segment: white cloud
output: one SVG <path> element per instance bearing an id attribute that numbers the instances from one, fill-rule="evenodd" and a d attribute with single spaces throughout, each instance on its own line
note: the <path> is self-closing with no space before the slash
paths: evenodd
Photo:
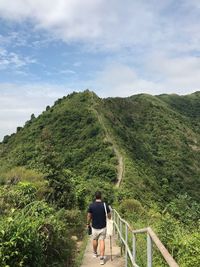
<path id="1" fill-rule="evenodd" d="M 58 1 L 40 0 L 1 0 L 0 5 L 0 16 L 5 19 L 21 22 L 25 20 L 29 20 L 32 21 L 36 29 L 43 29 L 50 32 L 55 36 L 67 42 L 72 41 L 82 41 L 87 44 L 101 48 L 107 48 L 130 47 L 135 44 L 146 44 L 146 42 L 150 42 L 151 39 L 155 41 L 163 32 L 161 29 L 158 18 L 160 18 L 159 14 L 170 2 L 164 0 L 159 4 L 154 1 L 138 1 L 128 0 L 124 1 L 116 0 L 83 0 L 56 0 Z"/>
<path id="2" fill-rule="evenodd" d="M 98 0 L 94 1 L 90 0 L 81 1 L 73 0 L 64 1 L 66 0 L 51 1 L 45 0 L 42 1 L 38 0 L 33 0 L 25 1 L 27 0 L 5 1 L 4 0 L 0 2 L 0 13 L 3 18 L 11 20 L 20 21 L 27 19 L 34 21 L 36 27 L 55 31 L 62 38 L 71 39 L 83 36 L 87 37 L 94 36 L 98 33 L 98 27 L 89 23 L 96 21 L 95 16 L 100 6 L 102 1 Z"/>
<path id="3" fill-rule="evenodd" d="M 189 8 L 187 7 L 192 7 L 200 9 L 200 4 L 199 0 L 193 0 L 187 1 L 189 0 L 184 0 L 183 2 L 186 7 Z"/>
<path id="4" fill-rule="evenodd" d="M 188 93 L 192 91 L 199 90 L 200 88 L 200 58 L 198 57 L 191 56 L 173 57 L 173 58 L 164 54 L 153 54 L 149 60 L 148 67 L 148 71 L 150 71 L 154 77 L 159 77 L 163 84 L 162 88 L 168 91 L 174 91 L 180 93 Z"/>
<path id="5" fill-rule="evenodd" d="M 27 40 L 29 35 L 31 35 L 27 32 L 22 32 L 24 31 L 19 32 L 15 31 L 10 31 L 12 32 L 7 32 L 3 35 L 0 34 L 0 42 L 1 46 L 5 46 L 12 45 L 13 47 L 22 46 L 27 46 L 28 44 Z"/>
<path id="6" fill-rule="evenodd" d="M 9 52 L 5 49 L 0 47 L 0 70 L 9 68 L 14 69 L 19 69 L 26 66 L 30 64 L 36 63 L 36 60 L 31 58 L 18 55 L 18 54 L 13 52 Z"/>
<path id="7" fill-rule="evenodd" d="M 77 61 L 73 63 L 73 66 L 78 68 L 79 67 L 83 64 L 81 63 L 83 62 Z"/>
<path id="8" fill-rule="evenodd" d="M 135 68 L 122 64 L 118 64 L 115 62 L 106 66 L 102 71 L 98 73 L 96 78 L 90 82 L 91 88 L 97 89 L 99 95 L 103 97 L 114 96 L 119 96 L 123 97 L 141 93 L 147 93 L 155 95 L 166 93 L 188 94 L 200 90 L 200 58 L 193 57 L 175 58 L 170 58 L 169 56 L 162 54 L 154 54 L 144 62 L 144 72 L 148 73 L 145 78 L 143 72 L 142 74 Z"/>
<path id="9" fill-rule="evenodd" d="M 0 15 L 3 19 L 18 22 L 31 21 L 35 30 L 40 29 L 50 33 L 55 38 L 61 39 L 66 42 L 81 41 L 90 48 L 108 49 L 130 48 L 134 50 L 137 45 L 153 50 L 158 50 L 169 49 L 175 51 L 179 51 L 179 49 L 186 49 L 187 51 L 193 49 L 199 49 L 200 41 L 199 29 L 200 15 L 199 0 L 182 0 L 175 2 L 171 0 L 164 0 L 160 1 L 152 0 L 143 0 L 139 1 L 133 0 L 127 0 L 123 1 L 119 0 L 61 0 L 54 1 L 44 0 L 0 0 Z M 14 34 L 13 38 L 20 39 Z M 41 41 L 35 40 L 36 45 Z"/>
<path id="10" fill-rule="evenodd" d="M 119 64 L 113 63 L 105 67 L 102 71 L 98 73 L 97 78 L 90 82 L 92 88 L 97 88 L 99 95 L 103 97 L 113 96 L 118 96 L 123 97 L 132 95 L 140 93 L 146 93 L 157 94 L 161 85 L 157 83 L 152 82 L 149 80 L 143 78 L 138 75 L 136 70 L 126 65 Z"/>
<path id="11" fill-rule="evenodd" d="M 29 119 L 32 113 L 36 115 L 40 114 L 45 109 L 47 105 L 53 105 L 54 101 L 72 91 L 71 89 L 66 89 L 62 86 L 50 84 L 7 84 L 0 83 L 0 141 L 4 135 L 10 134 L 16 131 L 16 126 L 23 126 L 25 122 Z"/>
<path id="12" fill-rule="evenodd" d="M 200 43 L 199 25 L 200 21 L 200 9 L 198 0 L 182 0 L 178 1 L 166 0 L 159 1 L 153 0 L 143 0 L 139 1 L 133 0 L 127 0 L 123 1 L 119 0 L 59 0 L 55 1 L 43 0 L 0 0 L 0 17 L 6 20 L 17 22 L 24 22 L 28 21 L 32 23 L 31 29 L 34 33 L 43 31 L 50 34 L 52 38 L 62 40 L 67 43 L 80 42 L 91 52 L 93 50 L 109 50 L 130 49 L 133 51 L 140 49 L 146 53 L 154 51 L 191 52 L 193 49 L 199 51 Z M 17 40 L 17 45 L 24 44 L 29 45 L 27 41 L 24 33 L 20 36 L 15 32 L 8 38 Z M 32 45 L 39 46 L 43 43 L 40 37 L 32 42 Z M 52 39 L 48 36 L 43 39 L 45 44 Z"/>
<path id="13" fill-rule="evenodd" d="M 68 69 L 62 69 L 64 70 L 60 70 L 59 73 L 62 74 L 76 74 L 76 72 L 72 70 Z"/>

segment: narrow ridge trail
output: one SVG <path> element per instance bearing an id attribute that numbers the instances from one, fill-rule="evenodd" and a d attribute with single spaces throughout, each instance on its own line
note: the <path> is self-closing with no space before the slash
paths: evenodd
<path id="1" fill-rule="evenodd" d="M 95 114 L 100 124 L 104 130 L 105 134 L 105 140 L 110 143 L 111 143 L 115 154 L 118 160 L 117 173 L 117 181 L 115 185 L 117 187 L 119 187 L 122 181 L 124 173 L 124 166 L 123 157 L 120 152 L 114 140 L 106 127 L 102 117 L 99 113 L 97 108 L 94 108 L 98 105 L 97 104 L 94 99 L 94 95 L 92 93 L 92 104 L 91 109 Z M 113 237 L 112 240 L 112 258 L 113 260 L 111 261 L 110 240 L 111 239 L 106 238 L 105 241 L 105 254 L 106 258 L 105 259 L 105 263 L 106 267 L 123 267 L 124 265 L 124 260 L 121 256 L 121 252 L 119 247 L 116 242 L 115 237 Z M 84 255 L 83 260 L 81 267 L 93 267 L 100 266 L 100 262 L 99 257 L 97 258 L 93 258 L 92 244 L 92 240 L 89 239 L 87 245 Z"/>
<path id="2" fill-rule="evenodd" d="M 124 173 L 125 167 L 124 169 L 124 164 L 123 157 L 118 148 L 114 140 L 108 130 L 103 120 L 102 115 L 100 115 L 98 111 L 95 107 L 97 105 L 95 102 L 93 95 L 92 94 L 93 105 L 91 108 L 92 110 L 96 115 L 100 124 L 104 130 L 105 134 L 105 140 L 112 144 L 113 149 L 116 156 L 118 160 L 117 173 L 117 181 L 115 185 L 118 188 L 120 185 L 123 179 Z"/>

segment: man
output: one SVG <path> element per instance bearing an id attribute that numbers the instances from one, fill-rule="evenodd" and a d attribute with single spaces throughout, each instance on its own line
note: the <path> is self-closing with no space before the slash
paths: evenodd
<path id="1" fill-rule="evenodd" d="M 87 220 L 87 226 L 89 226 L 91 221 L 92 221 L 92 227 L 93 251 L 93 255 L 94 257 L 98 257 L 97 253 L 98 243 L 99 241 L 100 247 L 100 265 L 104 265 L 105 244 L 106 232 L 106 215 L 105 211 L 104 202 L 102 202 L 102 199 L 101 192 L 97 191 L 95 194 L 96 201 L 91 204 L 90 205 L 88 209 Z M 106 203 L 106 208 L 109 220 L 111 216 L 110 210 L 107 204 Z"/>

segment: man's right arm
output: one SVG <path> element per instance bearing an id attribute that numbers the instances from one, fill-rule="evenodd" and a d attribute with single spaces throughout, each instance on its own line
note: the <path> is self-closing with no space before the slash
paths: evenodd
<path id="1" fill-rule="evenodd" d="M 87 212 L 87 226 L 89 226 L 91 222 L 92 218 L 92 212 L 91 205 L 90 205 Z"/>
<path id="2" fill-rule="evenodd" d="M 87 217 L 87 226 L 89 226 L 91 222 L 92 218 L 92 214 L 88 212 Z"/>

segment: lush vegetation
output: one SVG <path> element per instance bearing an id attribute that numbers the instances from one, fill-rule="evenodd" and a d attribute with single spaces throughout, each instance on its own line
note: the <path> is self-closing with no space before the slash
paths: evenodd
<path id="1" fill-rule="evenodd" d="M 23 128 L 18 127 L 16 133 L 5 137 L 0 147 L 0 265 L 4 267 L 31 266 L 77 266 L 76 258 L 80 248 L 80 241 L 84 237 L 85 213 L 88 204 L 92 199 L 95 190 L 100 188 L 109 203 L 117 206 L 120 212 L 132 223 L 134 228 L 151 225 L 166 246 L 181 266 L 200 266 L 199 251 L 199 184 L 200 170 L 199 166 L 200 156 L 200 96 L 198 92 L 189 96 L 163 95 L 155 97 L 148 95 L 139 95 L 126 98 L 116 98 L 100 99 L 92 92 L 86 91 L 82 93 L 74 93 L 56 101 L 53 107 L 48 107 L 37 119 L 33 113 Z M 117 179 L 117 158 L 114 151 L 112 142 L 108 141 L 107 133 L 123 156 L 125 167 L 124 177 L 119 189 L 114 186 Z M 155 259 L 155 266 L 166 266 L 157 253 Z M 145 266 L 143 254 L 139 255 L 140 266 Z"/>
<path id="2" fill-rule="evenodd" d="M 104 106 L 102 109 L 108 122 L 108 127 L 112 127 L 112 131 L 123 149 L 128 162 L 127 167 L 131 169 L 130 174 L 126 170 L 126 185 L 130 188 L 129 182 L 137 184 L 138 193 L 132 190 L 134 195 L 142 201 L 141 196 L 141 191 L 145 192 L 147 199 L 149 197 L 164 206 L 178 194 L 182 194 L 187 193 L 193 200 L 199 200 L 199 190 L 200 182 L 199 177 L 200 171 L 199 167 L 200 155 L 200 137 L 199 130 L 194 127 L 189 118 L 184 115 L 171 109 L 164 101 L 161 101 L 162 97 L 155 97 L 147 95 L 139 95 L 124 99 L 108 99 L 104 101 Z"/>
<path id="3" fill-rule="evenodd" d="M 185 97 L 171 95 L 159 96 L 155 97 L 148 95 L 139 95 L 130 97 L 125 99 L 121 98 L 112 98 L 104 100 L 103 106 L 99 106 L 99 112 L 103 113 L 107 127 L 118 142 L 125 160 L 125 178 L 116 198 L 121 203 L 120 208 L 121 213 L 132 223 L 134 228 L 145 227 L 149 225 L 153 228 L 174 257 L 179 262 L 181 266 L 199 266 L 200 262 L 199 231 L 199 227 L 200 211 L 199 206 L 200 170 L 199 166 L 200 156 L 200 127 L 199 123 L 200 115 L 200 98 L 199 92 Z M 157 257 L 154 262 L 155 266 L 165 266 L 161 259 Z M 139 258 L 141 266 L 145 266 L 143 253 Z M 140 250 L 144 251 L 145 247 Z"/>

